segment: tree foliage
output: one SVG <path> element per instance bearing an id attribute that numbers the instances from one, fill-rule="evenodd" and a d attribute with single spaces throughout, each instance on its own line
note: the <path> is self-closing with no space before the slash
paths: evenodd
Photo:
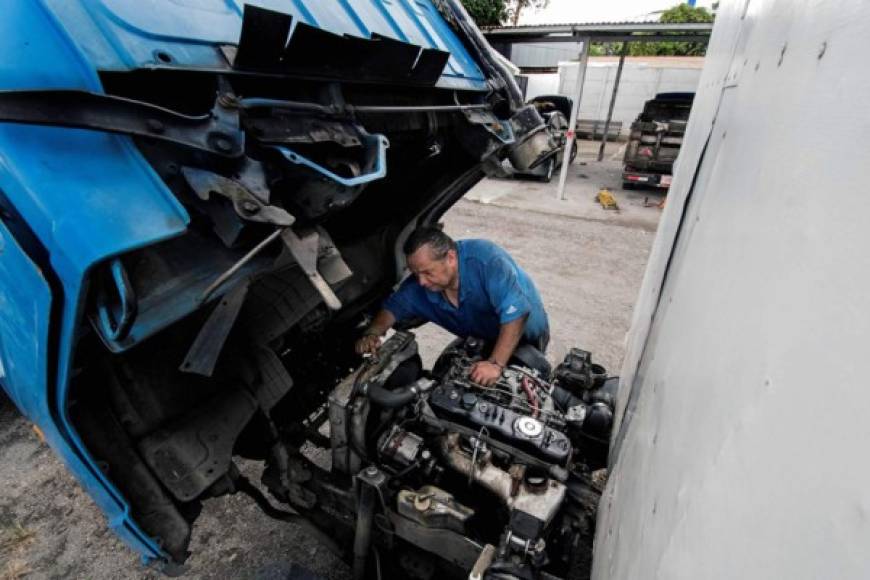
<path id="1" fill-rule="evenodd" d="M 462 3 L 478 27 L 500 26 L 507 18 L 507 11 L 506 0 L 462 0 Z"/>
<path id="2" fill-rule="evenodd" d="M 628 55 L 633 56 L 704 56 L 706 49 L 706 44 L 702 43 L 674 42 L 664 41 L 660 42 L 632 42 L 629 46 Z M 663 12 L 660 18 L 660 22 L 667 23 L 704 23 L 713 22 L 715 16 L 703 7 L 692 7 L 686 4 L 679 4 Z M 590 46 L 590 55 L 596 56 L 609 55 L 619 55 L 622 49 L 622 43 L 601 43 Z"/>
<path id="3" fill-rule="evenodd" d="M 521 14 L 526 8 L 543 9 L 549 4 L 549 0 L 461 0 L 466 9 L 479 27 L 486 27 L 504 25 L 517 25 Z"/>
<path id="4" fill-rule="evenodd" d="M 550 0 L 461 0 L 466 9 L 479 27 L 490 27 L 504 25 L 516 25 L 523 10 L 530 8 L 541 9 L 546 7 Z M 633 56 L 704 56 L 707 46 L 703 43 L 671 42 L 663 41 L 646 43 L 633 41 L 629 46 L 628 55 Z M 713 21 L 714 15 L 703 7 L 694 7 L 681 3 L 661 13 L 660 21 L 664 23 L 704 23 Z M 622 49 L 622 43 L 595 43 L 590 48 L 590 56 L 612 55 L 619 55 Z"/>
<path id="5" fill-rule="evenodd" d="M 549 3 L 549 0 L 506 0 L 506 12 L 509 25 L 515 26 L 518 24 L 519 18 L 523 10 L 527 8 L 542 9 L 547 7 Z"/>
<path id="6" fill-rule="evenodd" d="M 704 7 L 693 7 L 686 4 L 679 4 L 663 12 L 660 18 L 660 22 L 667 23 L 708 23 L 714 21 L 714 15 Z"/>

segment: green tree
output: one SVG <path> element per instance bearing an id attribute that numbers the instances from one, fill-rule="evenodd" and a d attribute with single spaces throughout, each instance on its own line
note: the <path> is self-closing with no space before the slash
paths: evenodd
<path id="1" fill-rule="evenodd" d="M 500 26 L 507 18 L 507 11 L 506 0 L 461 0 L 468 13 L 479 27 Z"/>
<path id="2" fill-rule="evenodd" d="M 519 18 L 524 8 L 533 8 L 538 10 L 545 8 L 549 5 L 549 0 L 507 0 L 506 5 L 506 10 L 508 22 L 509 25 L 514 26 L 518 25 Z"/>
<path id="3" fill-rule="evenodd" d="M 646 43 L 634 42 L 630 44 L 628 54 L 632 56 L 704 56 L 706 49 L 706 43 L 671 42 L 663 41 Z M 703 7 L 692 7 L 687 4 L 679 4 L 663 12 L 660 18 L 660 22 L 667 23 L 704 23 L 713 22 L 715 16 Z M 619 54 L 622 49 L 622 43 L 601 43 L 590 46 L 590 54 L 594 56 L 611 55 Z"/>
<path id="4" fill-rule="evenodd" d="M 693 7 L 686 4 L 679 4 L 661 13 L 660 22 L 669 23 L 708 23 L 714 21 L 714 15 L 708 11 L 705 7 Z"/>
<path id="5" fill-rule="evenodd" d="M 546 7 L 550 0 L 461 0 L 466 9 L 479 27 L 484 27 L 506 25 L 516 26 L 523 10 L 527 8 L 541 9 Z"/>

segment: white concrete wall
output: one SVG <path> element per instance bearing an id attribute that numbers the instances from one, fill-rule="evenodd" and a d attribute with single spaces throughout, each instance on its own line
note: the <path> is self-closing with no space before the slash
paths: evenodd
<path id="1" fill-rule="evenodd" d="M 552 95 L 559 94 L 559 75 L 555 73 L 548 73 L 546 74 L 524 74 L 528 79 L 528 84 L 526 94 L 526 101 L 538 96 L 543 95 Z"/>
<path id="2" fill-rule="evenodd" d="M 511 61 L 518 67 L 554 67 L 558 62 L 571 60 L 578 57 L 582 44 L 577 42 L 562 43 L 556 42 L 548 42 L 544 43 L 528 43 L 514 44 L 511 49 Z"/>
<path id="3" fill-rule="evenodd" d="M 772 580 L 870 579 L 870 355 L 870 196 L 868 190 L 870 111 L 870 71 L 865 56 L 870 50 L 870 3 L 862 0 L 724 0 L 720 9 L 692 115 L 633 318 L 622 375 L 610 474 L 599 512 L 593 576 L 596 580 Z"/>
<path id="4" fill-rule="evenodd" d="M 627 134 L 629 126 L 642 109 L 645 102 L 661 92 L 695 92 L 701 74 L 700 61 L 696 64 L 655 64 L 647 62 L 635 62 L 627 61 L 623 70 L 613 116 L 613 121 L 623 121 L 623 134 Z M 588 64 L 579 118 L 593 120 L 606 118 L 616 74 L 617 65 L 615 61 L 603 63 L 591 61 Z M 571 96 L 576 82 L 578 64 L 573 62 L 564 62 L 559 64 L 559 75 L 558 93 Z"/>

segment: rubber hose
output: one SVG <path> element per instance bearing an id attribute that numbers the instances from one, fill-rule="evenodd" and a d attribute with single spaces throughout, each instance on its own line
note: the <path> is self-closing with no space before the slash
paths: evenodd
<path id="1" fill-rule="evenodd" d="M 565 410 L 583 403 L 583 401 L 565 389 L 557 385 L 553 390 L 552 395 L 553 399 L 562 410 Z"/>
<path id="2" fill-rule="evenodd" d="M 397 408 L 408 404 L 413 401 L 416 396 L 416 392 L 412 389 L 412 385 L 406 385 L 393 390 L 388 390 L 377 384 L 370 384 L 365 391 L 370 400 L 382 407 L 389 408 Z"/>

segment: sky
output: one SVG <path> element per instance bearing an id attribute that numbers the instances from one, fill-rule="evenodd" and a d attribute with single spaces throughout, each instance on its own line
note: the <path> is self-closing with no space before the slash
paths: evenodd
<path id="1" fill-rule="evenodd" d="M 678 4 L 680 0 L 550 0 L 549 6 L 543 10 L 537 11 L 527 8 L 521 13 L 519 24 L 545 24 L 642 20 L 651 12 L 664 10 Z M 696 5 L 709 8 L 714 0 L 698 0 Z"/>

